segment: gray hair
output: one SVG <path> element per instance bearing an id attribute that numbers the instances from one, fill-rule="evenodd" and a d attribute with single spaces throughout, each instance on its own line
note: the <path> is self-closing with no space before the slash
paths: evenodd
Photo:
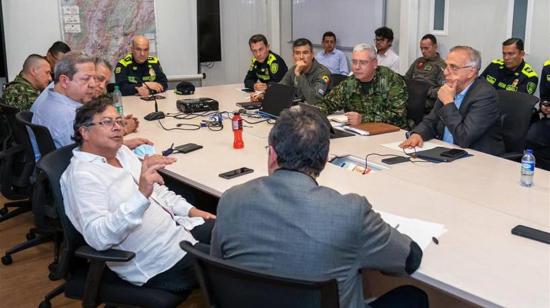
<path id="1" fill-rule="evenodd" d="M 481 68 L 481 56 L 479 51 L 469 46 L 463 46 L 459 45 L 450 49 L 449 52 L 459 51 L 463 51 L 467 53 L 469 58 L 468 66 L 472 66 L 473 67 L 479 72 Z"/>
<path id="2" fill-rule="evenodd" d="M 54 70 L 54 82 L 58 83 L 60 76 L 64 75 L 68 77 L 72 80 L 73 76 L 78 72 L 76 65 L 86 63 L 95 63 L 95 59 L 92 57 L 82 52 L 78 51 L 72 51 L 65 54 L 63 58 L 56 63 Z"/>
<path id="3" fill-rule="evenodd" d="M 94 60 L 95 65 L 101 65 L 105 67 L 110 71 L 114 70 L 113 69 L 112 66 L 108 61 L 101 57 L 95 57 Z"/>
<path id="4" fill-rule="evenodd" d="M 376 49 L 371 45 L 367 43 L 359 43 L 353 48 L 353 52 L 369 51 L 369 60 L 372 60 L 376 58 Z"/>

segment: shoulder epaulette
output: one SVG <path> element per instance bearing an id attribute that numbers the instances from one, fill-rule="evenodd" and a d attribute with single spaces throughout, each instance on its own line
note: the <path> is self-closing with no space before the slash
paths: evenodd
<path id="1" fill-rule="evenodd" d="M 503 59 L 495 59 L 490 63 L 493 63 L 499 65 L 503 65 L 504 63 Z"/>
<path id="2" fill-rule="evenodd" d="M 118 61 L 118 63 L 119 63 L 125 67 L 132 63 L 133 63 L 133 61 L 132 54 L 130 53 L 123 58 Z"/>
<path id="3" fill-rule="evenodd" d="M 159 63 L 159 61 L 157 57 L 155 56 L 149 56 L 147 60 L 148 63 L 150 64 L 154 64 Z"/>
<path id="4" fill-rule="evenodd" d="M 277 60 L 276 56 L 273 53 L 269 53 L 267 61 L 268 66 L 269 65 L 271 65 L 271 63 Z"/>
<path id="5" fill-rule="evenodd" d="M 550 66 L 550 59 L 545 62 L 544 63 L 543 67 L 544 66 Z"/>
<path id="6" fill-rule="evenodd" d="M 525 64 L 521 72 L 527 77 L 529 78 L 538 77 L 537 73 L 536 73 L 528 63 L 525 63 Z"/>

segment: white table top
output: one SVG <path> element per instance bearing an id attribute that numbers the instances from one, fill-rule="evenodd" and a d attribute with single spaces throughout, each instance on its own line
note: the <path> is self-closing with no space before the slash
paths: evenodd
<path id="1" fill-rule="evenodd" d="M 432 244 L 426 249 L 420 270 L 413 274 L 414 278 L 482 306 L 531 307 L 550 307 L 550 246 L 512 235 L 509 231 L 516 225 L 523 224 L 550 232 L 550 172 L 539 169 L 535 172 L 534 187 L 526 188 L 519 185 L 520 164 L 471 150 L 467 150 L 474 155 L 451 163 L 404 163 L 392 166 L 388 170 L 363 176 L 329 164 L 318 179 L 319 183 L 333 188 L 343 193 L 353 192 L 366 196 L 376 209 L 400 215 L 444 224 L 448 230 L 440 239 L 439 245 Z M 245 126 L 243 136 L 245 148 L 237 151 L 232 148 L 233 136 L 229 121 L 224 120 L 225 128 L 218 132 L 202 128 L 196 131 L 163 131 L 157 121 L 149 122 L 142 120 L 144 115 L 154 110 L 153 102 L 145 102 L 136 97 L 124 97 L 124 111 L 140 118 L 140 127 L 136 135 L 153 140 L 158 153 L 173 143 L 177 145 L 192 142 L 203 145 L 203 149 L 186 154 L 177 154 L 178 161 L 167 168 L 167 172 L 178 179 L 218 197 L 228 188 L 267 174 L 267 138 L 271 125 L 264 123 Z M 361 157 L 369 153 L 400 154 L 380 145 L 404 139 L 403 131 L 376 136 L 343 138 L 331 140 L 331 155 L 350 154 Z M 171 91 L 164 94 L 168 98 L 158 101 L 160 111 L 177 112 L 175 100 L 184 98 L 209 97 L 220 101 L 220 111 L 233 111 L 237 109 L 234 103 L 247 100 L 248 95 L 239 91 L 242 85 L 231 85 L 197 88 L 194 96 L 177 96 Z M 229 180 L 221 179 L 217 174 L 241 167 L 254 168 L 254 173 Z M 201 119 L 183 120 L 168 118 L 161 121 L 166 128 L 173 128 L 178 123 L 199 123 Z M 369 161 L 380 162 L 382 157 L 369 156 Z M 432 141 L 443 145 L 450 146 L 440 141 Z"/>

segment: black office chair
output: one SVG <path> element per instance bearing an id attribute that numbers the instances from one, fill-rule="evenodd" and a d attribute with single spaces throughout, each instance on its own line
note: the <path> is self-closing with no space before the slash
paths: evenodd
<path id="1" fill-rule="evenodd" d="M 273 308 L 277 307 L 324 308 L 339 307 L 339 299 L 337 283 L 335 279 L 324 281 L 310 281 L 286 278 L 247 269 L 213 257 L 194 248 L 190 243 L 184 241 L 180 243 L 181 248 L 195 257 L 195 268 L 202 291 L 208 307 L 224 308 L 231 307 L 250 308 L 254 307 Z"/>
<path id="2" fill-rule="evenodd" d="M 164 307 L 174 307 L 184 301 L 186 297 L 158 289 L 135 286 L 121 279 L 114 273 L 104 266 L 106 262 L 127 262 L 135 256 L 133 252 L 111 249 L 104 251 L 98 251 L 86 245 L 82 236 L 74 227 L 66 215 L 60 185 L 61 176 L 69 164 L 72 156 L 72 151 L 75 145 L 70 145 L 61 148 L 44 156 L 37 164 L 37 172 L 44 175 L 48 180 L 53 201 L 63 230 L 63 243 L 56 275 L 65 279 L 65 283 L 48 293 L 40 304 L 41 308 L 51 307 L 50 299 L 64 292 L 67 297 L 75 299 L 81 299 L 83 307 L 95 307 L 102 303 L 115 306 Z"/>
<path id="3" fill-rule="evenodd" d="M 44 187 L 47 186 L 46 180 L 37 176 L 32 180 L 31 205 L 32 210 L 36 227 L 31 228 L 27 236 L 27 241 L 18 244 L 7 250 L 1 260 L 4 265 L 10 265 L 13 261 L 12 255 L 16 253 L 24 250 L 53 240 L 55 245 L 54 254 L 54 260 L 50 266 L 50 271 L 54 271 L 54 267 L 57 263 L 60 242 L 62 234 L 61 229 L 57 221 L 55 210 L 51 204 L 51 199 Z M 42 156 L 56 149 L 48 128 L 32 123 L 32 119 L 33 113 L 29 111 L 21 111 L 15 115 L 19 130 L 26 136 L 24 144 L 25 152 L 34 161 L 34 152 L 32 148 L 30 135 L 28 133 L 27 128 L 32 129 Z M 56 276 L 50 275 L 51 280 Z"/>
<path id="4" fill-rule="evenodd" d="M 546 118 L 537 121 L 531 125 L 527 134 L 526 141 L 526 148 L 529 148 L 533 150 L 536 161 L 536 166 L 542 169 L 550 171 L 550 118 Z"/>
<path id="5" fill-rule="evenodd" d="M 407 107 L 407 118 L 415 124 L 411 126 L 417 126 L 422 120 L 425 114 L 430 112 L 429 108 L 426 107 L 428 99 L 428 93 L 432 85 L 427 82 L 411 79 L 406 79 L 407 90 L 408 94 Z"/>
<path id="6" fill-rule="evenodd" d="M 539 100 L 537 97 L 524 93 L 499 90 L 498 95 L 499 107 L 501 111 L 501 130 L 505 147 L 505 153 L 501 157 L 516 161 L 520 160 L 525 149 L 526 137 L 531 121 L 531 117 L 535 111 L 534 107 Z"/>
<path id="7" fill-rule="evenodd" d="M 32 185 L 30 179 L 34 170 L 35 163 L 32 151 L 26 147 L 28 140 L 24 126 L 19 125 L 16 120 L 16 115 L 20 110 L 17 108 L 0 103 L 0 113 L 4 119 L 11 133 L 10 140 L 6 140 L 6 148 L 0 154 L 0 187 L 2 195 L 8 199 L 18 201 L 6 202 L 0 210 L 0 222 L 1 222 L 30 210 L 31 206 L 30 198 Z M 13 207 L 13 210 L 8 210 Z"/>
<path id="8" fill-rule="evenodd" d="M 348 77 L 347 75 L 337 74 L 331 74 L 330 78 L 330 82 L 326 92 L 327 94 L 340 83 Z"/>

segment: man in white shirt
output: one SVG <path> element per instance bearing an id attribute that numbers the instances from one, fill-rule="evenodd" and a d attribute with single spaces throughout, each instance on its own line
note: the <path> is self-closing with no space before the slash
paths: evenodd
<path id="1" fill-rule="evenodd" d="M 162 289 L 176 293 L 185 294 L 197 285 L 192 265 L 192 258 L 179 248 L 179 243 L 184 240 L 197 244 L 197 239 L 202 243 L 209 244 L 214 215 L 197 209 L 180 196 L 168 190 L 158 170 L 174 162 L 176 158 L 157 155 L 144 158 L 142 163 L 123 143 L 123 129 L 124 121 L 113 106 L 110 98 L 103 96 L 77 109 L 74 127 L 74 139 L 79 146 L 72 151 L 74 155 L 69 166 L 61 178 L 61 187 L 67 216 L 89 245 L 98 250 L 119 249 L 135 252 L 136 256 L 130 261 L 122 263 L 108 263 L 109 268 L 122 278 L 133 284 Z M 208 251 L 209 247 L 205 245 L 201 249 Z"/>
<path id="2" fill-rule="evenodd" d="M 335 48 L 336 46 L 336 36 L 333 32 L 329 31 L 323 34 L 322 41 L 322 45 L 324 50 L 317 53 L 315 57 L 317 61 L 326 67 L 330 70 L 332 74 L 348 75 L 349 71 L 347 58 L 343 52 Z"/>
<path id="3" fill-rule="evenodd" d="M 399 57 L 391 48 L 393 42 L 394 36 L 393 32 L 390 28 L 386 27 L 381 27 L 375 30 L 375 44 L 377 51 L 377 57 L 378 65 L 384 66 L 389 68 L 393 70 L 394 72 L 399 73 Z"/>

